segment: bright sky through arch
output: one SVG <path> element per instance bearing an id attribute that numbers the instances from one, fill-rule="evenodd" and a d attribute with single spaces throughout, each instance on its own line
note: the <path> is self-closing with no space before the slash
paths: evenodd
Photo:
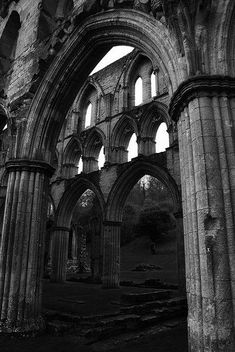
<path id="1" fill-rule="evenodd" d="M 90 74 L 91 75 L 95 73 L 109 65 L 114 62 L 128 54 L 132 51 L 134 50 L 134 48 L 129 46 L 114 46 L 103 58 L 97 65 Z"/>

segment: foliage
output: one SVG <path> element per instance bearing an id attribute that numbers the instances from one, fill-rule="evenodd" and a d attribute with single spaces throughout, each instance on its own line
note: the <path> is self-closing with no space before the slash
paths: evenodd
<path id="1" fill-rule="evenodd" d="M 175 221 L 173 215 L 171 214 L 173 210 L 172 201 L 169 195 L 168 189 L 157 179 L 151 176 L 147 175 L 140 179 L 138 183 L 134 186 L 129 195 L 123 213 L 123 222 L 121 230 L 121 245 L 122 245 L 131 241 L 138 235 L 149 235 L 153 242 L 155 242 L 159 239 L 164 237 L 163 234 L 166 233 L 175 226 Z"/>
<path id="2" fill-rule="evenodd" d="M 175 219 L 172 214 L 167 211 L 161 210 L 160 211 L 158 207 L 149 207 L 151 208 L 146 208 L 141 212 L 138 223 L 137 228 L 139 235 L 146 235 L 150 236 L 151 240 L 156 243 L 158 241 L 170 230 L 176 227 L 176 223 Z"/>

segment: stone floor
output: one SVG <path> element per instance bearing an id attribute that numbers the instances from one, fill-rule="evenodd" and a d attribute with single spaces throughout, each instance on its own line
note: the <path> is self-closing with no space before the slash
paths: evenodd
<path id="1" fill-rule="evenodd" d="M 167 324 L 154 326 L 144 331 L 131 332 L 92 343 L 86 342 L 85 344 L 75 333 L 67 332 L 60 334 L 53 334 L 48 331 L 39 336 L 22 339 L 5 336 L 0 336 L 0 352 L 55 352 L 108 352 L 125 352 L 129 351 L 142 352 L 156 352 L 187 352 L 187 332 L 185 319 L 176 322 L 174 320 Z M 151 292 L 151 289 L 131 287 L 122 287 L 121 289 L 105 290 L 98 285 L 70 282 L 63 284 L 53 284 L 46 280 L 44 282 L 43 299 L 44 314 L 55 311 L 65 314 L 73 314 L 81 316 L 87 316 L 116 314 L 119 308 L 120 298 L 122 294 Z"/>

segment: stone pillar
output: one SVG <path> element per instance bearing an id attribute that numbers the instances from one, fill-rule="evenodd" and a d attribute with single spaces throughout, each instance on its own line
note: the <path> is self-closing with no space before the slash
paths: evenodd
<path id="1" fill-rule="evenodd" d="M 143 155 L 148 156 L 155 153 L 156 151 L 156 143 L 154 139 L 155 138 L 149 137 L 140 137 L 140 135 L 137 139 L 138 147 L 138 155 Z"/>
<path id="2" fill-rule="evenodd" d="M 105 221 L 103 225 L 103 244 L 104 248 L 103 255 L 103 275 L 102 280 L 103 288 L 118 288 L 120 281 L 120 234 L 121 222 Z"/>
<path id="3" fill-rule="evenodd" d="M 51 281 L 54 282 L 65 282 L 66 280 L 66 272 L 68 256 L 68 249 L 69 235 L 70 229 L 65 227 L 56 227 L 53 229 L 52 242 L 52 264 Z"/>
<path id="4" fill-rule="evenodd" d="M 72 256 L 72 259 L 74 263 L 77 263 L 77 259 L 78 247 L 77 239 L 76 236 L 75 231 L 73 228 L 72 235 L 72 252 L 71 250 L 72 254 L 71 252 Z"/>
<path id="5" fill-rule="evenodd" d="M 180 213 L 174 214 L 174 215 L 176 219 L 177 226 L 176 231 L 177 229 L 177 245 L 176 243 L 177 249 L 177 257 L 178 275 L 178 279 L 179 291 L 181 295 L 185 295 L 186 293 L 186 287 L 185 266 L 185 260 L 184 241 L 184 237 L 183 220 L 183 216 L 182 212 L 178 212 Z"/>
<path id="6" fill-rule="evenodd" d="M 89 260 L 88 256 L 87 245 L 87 236 L 82 227 L 82 226 L 77 225 L 78 239 L 78 256 L 77 254 L 78 260 L 78 265 L 79 271 L 80 273 L 89 272 L 90 270 Z"/>
<path id="7" fill-rule="evenodd" d="M 48 190 L 49 178 L 52 174 L 53 169 L 48 164 L 39 161 L 21 160 L 15 160 L 7 162 L 6 167 L 9 173 L 3 228 L 0 250 L 0 332 L 6 333 L 34 331 L 42 329 L 44 325 L 41 315 L 41 280 L 43 272 L 43 266 L 44 246 L 46 226 L 46 218 L 48 198 Z"/>
<path id="8" fill-rule="evenodd" d="M 148 75 L 143 81 L 143 101 L 147 101 L 151 99 L 152 98 L 151 93 L 151 75 Z"/>
<path id="9" fill-rule="evenodd" d="M 124 146 L 113 146 L 111 149 L 112 154 L 111 155 L 111 160 L 109 160 L 113 163 L 123 163 L 128 161 L 128 150 L 126 150 Z"/>
<path id="10" fill-rule="evenodd" d="M 78 173 L 78 167 L 72 163 L 64 163 L 62 167 L 62 176 L 65 178 L 71 178 L 77 175 Z"/>
<path id="11" fill-rule="evenodd" d="M 223 351 L 230 352 L 235 351 L 234 331 L 235 315 L 235 229 L 234 225 L 235 203 L 235 147 L 234 138 L 235 116 L 235 82 L 233 78 L 217 76 L 198 76 L 183 83 L 174 94 L 170 107 L 170 114 L 173 119 L 178 121 L 178 126 L 184 223 L 186 262 L 186 278 L 188 305 L 189 351 Z"/>
<path id="12" fill-rule="evenodd" d="M 93 157 L 88 157 L 84 156 L 82 157 L 83 165 L 83 171 L 84 173 L 88 173 L 93 172 L 98 170 L 98 160 Z"/>
<path id="13" fill-rule="evenodd" d="M 96 282 L 101 280 L 100 269 L 100 252 L 101 242 L 100 229 L 99 222 L 97 218 L 93 218 L 92 220 L 91 218 L 90 225 L 92 234 L 91 249 L 91 265 L 92 279 Z"/>

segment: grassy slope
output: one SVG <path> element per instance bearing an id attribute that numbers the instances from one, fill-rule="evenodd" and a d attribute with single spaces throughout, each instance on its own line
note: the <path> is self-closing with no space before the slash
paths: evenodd
<path id="1" fill-rule="evenodd" d="M 176 247 L 175 234 L 172 230 L 172 233 L 167 236 L 167 241 L 161 242 L 156 246 L 157 254 L 153 255 L 150 249 L 151 242 L 147 236 L 137 238 L 133 241 L 125 246 L 121 247 L 121 280 L 130 280 L 132 281 L 141 282 L 147 279 L 158 278 L 164 281 L 172 283 L 177 283 L 177 268 Z M 158 266 L 162 267 L 162 270 L 154 271 L 140 272 L 132 271 L 137 265 L 142 263 L 149 264 L 154 264 Z"/>

